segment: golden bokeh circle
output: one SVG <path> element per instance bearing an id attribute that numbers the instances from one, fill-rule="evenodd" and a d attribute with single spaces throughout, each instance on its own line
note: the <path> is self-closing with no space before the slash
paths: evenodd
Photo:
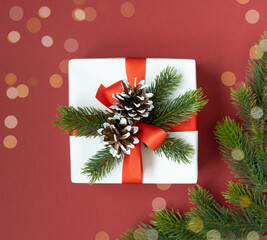
<path id="1" fill-rule="evenodd" d="M 86 7 L 84 10 L 86 17 L 85 16 L 85 21 L 89 22 L 93 22 L 95 20 L 97 16 L 97 12 L 96 12 L 95 8 L 91 7 Z"/>
<path id="2" fill-rule="evenodd" d="M 157 184 L 158 189 L 159 189 L 163 191 L 169 190 L 171 188 L 171 184 Z"/>
<path id="3" fill-rule="evenodd" d="M 135 12 L 135 5 L 134 7 L 133 3 L 129 2 L 124 2 L 121 6 L 120 10 L 122 15 L 127 18 L 129 18 L 133 16 Z"/>
<path id="4" fill-rule="evenodd" d="M 109 236 L 106 232 L 102 231 L 100 232 L 98 232 L 95 237 L 95 240 L 110 240 Z"/>
<path id="5" fill-rule="evenodd" d="M 255 45 L 251 47 L 249 51 L 250 57 L 256 60 L 260 59 L 262 58 L 264 53 L 263 52 L 258 45 Z"/>
<path id="6" fill-rule="evenodd" d="M 32 33 L 36 33 L 40 31 L 41 29 L 41 23 L 39 19 L 35 18 L 31 18 L 27 21 L 26 25 L 26 29 L 27 27 L 28 31 Z"/>
<path id="7" fill-rule="evenodd" d="M 221 76 L 221 79 L 222 83 L 226 86 L 232 86 L 234 85 L 236 81 L 236 77 L 234 73 L 229 71 L 224 72 Z"/>
<path id="8" fill-rule="evenodd" d="M 25 84 L 21 84 L 17 86 L 18 95 L 20 98 L 24 98 L 28 96 L 29 94 L 29 89 Z"/>
<path id="9" fill-rule="evenodd" d="M 196 217 L 191 218 L 189 222 L 189 229 L 193 232 L 198 233 L 202 231 L 204 227 L 204 223 L 202 219 L 200 217 L 196 216 Z"/>
<path id="10" fill-rule="evenodd" d="M 15 148 L 17 144 L 17 139 L 16 137 L 12 135 L 9 135 L 5 137 L 3 141 L 3 144 L 6 148 L 11 149 Z"/>
<path id="11" fill-rule="evenodd" d="M 9 74 L 6 74 L 5 78 L 5 82 L 9 85 L 13 85 L 17 82 L 17 78 L 16 74 L 12 73 L 7 73 Z"/>
<path id="12" fill-rule="evenodd" d="M 251 198 L 250 200 L 249 196 L 245 195 L 241 195 L 243 196 L 240 196 L 239 201 L 240 206 L 243 208 L 248 208 L 251 204 Z"/>
<path id="13" fill-rule="evenodd" d="M 63 82 L 63 78 L 58 74 L 53 74 L 50 78 L 50 85 L 55 88 L 58 88 L 62 86 Z"/>

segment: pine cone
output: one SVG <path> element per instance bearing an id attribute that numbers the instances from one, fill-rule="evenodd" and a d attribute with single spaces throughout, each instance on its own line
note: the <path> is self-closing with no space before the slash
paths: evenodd
<path id="1" fill-rule="evenodd" d="M 148 117 L 149 115 L 149 111 L 150 111 L 154 108 L 153 103 L 149 98 L 150 98 L 154 95 L 151 93 L 145 93 L 145 88 L 148 86 L 144 85 L 144 80 L 141 80 L 137 86 L 135 85 L 134 90 L 127 81 L 122 81 L 123 90 L 125 90 L 121 93 L 113 94 L 113 97 L 120 103 L 113 103 L 115 104 L 109 108 L 116 110 L 116 111 L 120 117 L 124 117 L 130 119 L 136 120 L 140 120 L 141 118 Z"/>
<path id="2" fill-rule="evenodd" d="M 101 126 L 104 128 L 99 129 L 98 132 L 102 136 L 102 140 L 106 143 L 106 147 L 110 147 L 110 153 L 115 157 L 119 157 L 123 155 L 124 153 L 129 154 L 130 154 L 130 148 L 134 149 L 134 144 L 136 144 L 140 141 L 135 136 L 135 135 L 139 129 L 137 126 L 132 126 L 132 122 L 128 120 L 125 118 L 120 118 L 119 116 L 115 115 L 111 118 L 110 116 L 107 120 L 108 121 Z"/>

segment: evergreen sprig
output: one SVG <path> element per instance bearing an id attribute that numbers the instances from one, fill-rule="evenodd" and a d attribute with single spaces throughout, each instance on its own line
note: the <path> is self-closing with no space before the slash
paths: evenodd
<path id="1" fill-rule="evenodd" d="M 229 165 L 239 179 L 246 184 L 230 182 L 228 184 L 228 188 L 223 194 L 226 200 L 230 203 L 234 205 L 234 208 L 226 208 L 218 204 L 210 193 L 198 185 L 194 188 L 189 190 L 191 204 L 196 205 L 189 212 L 182 214 L 177 211 L 165 209 L 154 213 L 149 226 L 168 239 L 187 239 L 198 240 L 207 239 L 208 234 L 212 232 L 218 234 L 216 239 L 250 239 L 267 237 L 266 233 L 267 227 L 267 202 L 266 198 L 267 184 L 267 143 L 266 138 L 267 98 L 267 51 L 259 52 L 263 50 L 258 49 L 258 53 L 262 57 L 257 60 L 250 59 L 247 77 L 247 83 L 238 84 L 236 89 L 231 89 L 231 95 L 234 106 L 238 109 L 238 113 L 242 121 L 240 124 L 228 117 L 217 124 L 215 135 L 220 143 L 220 149 Z M 259 109 L 258 116 L 253 116 L 252 111 L 255 106 Z M 267 39 L 267 31 L 261 39 Z M 127 240 L 134 240 L 134 238 L 127 238 Z"/>
<path id="2" fill-rule="evenodd" d="M 150 93 L 153 93 L 153 97 L 150 99 L 153 101 L 153 105 L 157 108 L 158 107 L 162 107 L 161 105 L 169 98 L 174 90 L 178 87 L 182 77 L 182 75 L 177 73 L 177 71 L 174 67 L 168 66 L 160 72 L 160 74 L 155 77 L 155 81 L 150 84 L 151 85 L 147 87 L 146 91 Z"/>
<path id="3" fill-rule="evenodd" d="M 157 154 L 161 156 L 163 154 L 170 160 L 171 160 L 178 163 L 184 162 L 182 163 L 190 163 L 195 151 L 194 150 L 193 146 L 189 144 L 183 139 L 179 138 L 167 137 L 164 141 L 158 148 L 155 152 Z"/>
<path id="4" fill-rule="evenodd" d="M 99 151 L 85 163 L 82 174 L 84 174 L 88 177 L 89 181 L 89 183 L 93 183 L 96 181 L 100 180 L 113 170 L 115 166 L 121 162 L 123 158 L 117 158 L 112 156 L 109 151 L 109 148 L 105 148 Z"/>
<path id="5" fill-rule="evenodd" d="M 111 112 L 105 111 L 100 110 L 92 107 L 79 107 L 75 108 L 71 106 L 59 106 L 57 110 L 61 113 L 57 117 L 58 121 L 52 123 L 56 126 L 58 126 L 69 134 L 70 133 L 76 136 L 84 136 L 89 137 L 97 135 L 97 131 L 101 126 L 105 121 L 106 123 L 107 118 L 113 115 Z"/>
<path id="6" fill-rule="evenodd" d="M 257 218 L 259 222 L 263 222 L 267 223 L 267 201 L 266 197 L 263 193 L 252 188 L 249 188 L 248 185 L 244 185 L 240 183 L 236 183 L 232 181 L 231 180 L 228 184 L 228 188 L 227 189 L 223 194 L 225 198 L 229 202 L 233 204 L 239 208 L 246 210 L 246 211 L 251 213 L 256 220 Z"/>
<path id="7" fill-rule="evenodd" d="M 197 114 L 198 111 L 204 107 L 207 102 L 204 96 L 201 88 L 197 89 L 188 91 L 183 94 L 172 100 L 167 100 L 160 106 L 162 107 L 155 108 L 151 111 L 150 115 L 145 121 L 146 123 L 154 125 L 159 127 L 167 131 L 170 130 L 170 127 L 185 121 L 193 115 Z"/>
<path id="8" fill-rule="evenodd" d="M 239 178 L 245 183 L 250 184 L 261 191 L 267 191 L 267 180 L 264 174 L 265 169 L 257 167 L 259 162 L 255 161 L 257 152 L 260 151 L 257 147 L 250 142 L 248 133 L 244 132 L 241 126 L 233 120 L 227 117 L 223 122 L 218 122 L 215 134 L 221 146 L 220 149 L 228 163 L 231 168 L 235 171 L 235 175 Z M 242 159 L 235 159 L 233 156 L 233 151 L 237 151 L 241 151 L 238 154 L 243 155 Z"/>

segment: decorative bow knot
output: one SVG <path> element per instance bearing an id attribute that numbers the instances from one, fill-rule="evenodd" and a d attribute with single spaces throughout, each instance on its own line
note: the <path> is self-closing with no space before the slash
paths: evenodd
<path id="1" fill-rule="evenodd" d="M 141 141 L 154 151 L 159 147 L 168 135 L 169 134 L 160 128 L 153 125 L 147 124 L 138 121 L 134 124 L 140 128 L 136 135 L 139 141 L 131 151 L 130 155 L 124 154 L 122 180 L 123 183 L 142 183 L 143 175 L 142 161 L 141 148 Z M 132 87 L 138 83 L 145 78 L 146 59 L 126 59 L 126 65 L 127 79 L 129 83 Z M 101 84 L 97 92 L 96 97 L 102 104 L 109 108 L 113 104 L 117 101 L 113 98 L 113 94 L 123 91 L 121 81 L 119 81 L 106 88 Z"/>

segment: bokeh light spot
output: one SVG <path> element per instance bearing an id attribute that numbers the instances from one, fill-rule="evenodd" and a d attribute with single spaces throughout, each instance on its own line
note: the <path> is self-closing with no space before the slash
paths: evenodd
<path id="1" fill-rule="evenodd" d="M 207 235 L 207 240 L 220 240 L 221 238 L 221 234 L 218 230 L 214 229 L 213 229 L 209 231 L 208 230 L 206 237 Z"/>
<path id="2" fill-rule="evenodd" d="M 64 47 L 67 52 L 73 53 L 73 52 L 77 51 L 78 47 L 79 47 L 79 45 L 77 40 L 73 38 L 70 38 L 66 40 L 64 44 Z"/>
<path id="3" fill-rule="evenodd" d="M 9 85 L 14 85 L 17 81 L 17 76 L 13 73 L 9 73 L 7 74 L 6 74 L 5 78 L 5 82 Z"/>
<path id="4" fill-rule="evenodd" d="M 246 237 L 247 240 L 259 240 L 260 238 L 260 237 L 259 233 L 253 230 L 249 232 Z"/>
<path id="5" fill-rule="evenodd" d="M 121 6 L 120 10 L 122 15 L 123 15 L 123 16 L 128 18 L 133 16 L 135 12 L 135 8 L 133 4 L 130 2 L 124 2 Z"/>
<path id="6" fill-rule="evenodd" d="M 236 77 L 234 73 L 229 71 L 224 72 L 221 76 L 221 79 L 222 83 L 226 86 L 232 86 L 234 85 L 236 81 Z"/>
<path id="7" fill-rule="evenodd" d="M 43 46 L 46 47 L 51 47 L 53 45 L 53 41 L 52 37 L 47 35 L 48 36 L 43 36 L 41 40 Z"/>
<path id="8" fill-rule="evenodd" d="M 261 118 L 263 115 L 264 114 L 262 108 L 257 106 L 255 107 L 253 107 L 250 112 L 251 117 L 257 120 Z"/>
<path id="9" fill-rule="evenodd" d="M 95 240 L 109 240 L 110 239 L 108 234 L 106 232 L 100 231 L 102 232 L 98 232 L 95 237 Z"/>
<path id="10" fill-rule="evenodd" d="M 73 3 L 78 6 L 79 6 L 83 5 L 86 1 L 87 0 L 73 0 Z"/>
<path id="11" fill-rule="evenodd" d="M 86 16 L 85 12 L 81 9 L 77 8 L 79 9 L 74 9 L 72 13 L 72 16 L 74 20 L 79 21 L 84 21 Z"/>
<path id="12" fill-rule="evenodd" d="M 243 4 L 247 4 L 250 0 L 237 0 L 238 3 Z"/>
<path id="13" fill-rule="evenodd" d="M 163 190 L 161 191 L 166 191 L 166 190 L 170 189 L 171 185 L 172 184 L 157 184 L 158 189 Z"/>
<path id="14" fill-rule="evenodd" d="M 97 14 L 96 10 L 92 7 L 86 7 L 84 10 L 86 17 L 85 16 L 85 21 L 89 22 L 93 22 L 96 18 Z"/>
<path id="15" fill-rule="evenodd" d="M 239 201 L 240 206 L 243 208 L 248 208 L 251 204 L 251 198 L 250 200 L 249 196 L 245 195 L 241 195 L 243 196 L 240 196 Z"/>
<path id="16" fill-rule="evenodd" d="M 17 140 L 16 137 L 12 135 L 9 135 L 5 137 L 3 141 L 4 146 L 9 149 L 15 148 L 17 144 Z"/>
<path id="17" fill-rule="evenodd" d="M 201 218 L 196 216 L 196 217 L 191 218 L 189 222 L 189 229 L 194 232 L 196 233 L 200 233 L 198 232 L 202 231 L 203 227 L 204 227 L 204 223 L 202 219 Z"/>
<path id="18" fill-rule="evenodd" d="M 157 240 L 159 236 L 157 231 L 154 229 L 150 229 L 146 231 L 146 236 L 148 240 Z"/>
<path id="19" fill-rule="evenodd" d="M 146 233 L 147 231 L 143 228 L 138 228 L 134 230 L 133 236 L 134 240 L 147 240 Z"/>
<path id="20" fill-rule="evenodd" d="M 21 84 L 17 86 L 18 95 L 20 98 L 24 98 L 28 96 L 29 94 L 29 89 L 25 84 Z"/>
<path id="21" fill-rule="evenodd" d="M 51 14 L 51 9 L 50 8 L 46 6 L 42 6 L 38 11 L 38 15 L 42 18 L 48 18 Z"/>
<path id="22" fill-rule="evenodd" d="M 17 43 L 20 39 L 21 37 L 19 32 L 17 31 L 13 31 L 9 32 L 9 33 L 7 37 L 8 41 L 11 43 Z"/>
<path id="23" fill-rule="evenodd" d="M 251 57 L 252 58 L 257 60 L 263 57 L 263 53 L 264 54 L 260 47 L 257 45 L 255 45 L 251 47 L 249 51 L 249 53 Z"/>
<path id="24" fill-rule="evenodd" d="M 40 31 L 41 29 L 41 23 L 39 19 L 35 18 L 31 18 L 27 21 L 26 26 L 29 32 L 34 33 L 36 33 Z"/>
<path id="25" fill-rule="evenodd" d="M 38 79 L 34 77 L 30 77 L 27 81 L 30 86 L 34 86 L 38 85 Z"/>
<path id="26" fill-rule="evenodd" d="M 18 92 L 17 88 L 11 87 L 7 89 L 6 94 L 9 99 L 14 99 L 18 96 Z"/>
<path id="27" fill-rule="evenodd" d="M 59 65 L 59 68 L 61 72 L 67 74 L 68 72 L 68 66 L 69 60 L 67 59 L 63 60 L 62 60 Z"/>
<path id="28" fill-rule="evenodd" d="M 254 9 L 251 9 L 247 11 L 245 17 L 246 21 L 251 24 L 254 24 L 258 22 L 260 18 L 260 15 L 258 11 Z"/>
<path id="29" fill-rule="evenodd" d="M 161 197 L 157 197 L 153 199 L 152 204 L 153 209 L 157 210 L 161 210 L 165 208 L 166 207 L 166 203 L 165 199 L 164 199 Z"/>
<path id="30" fill-rule="evenodd" d="M 16 117 L 12 115 L 10 115 L 6 117 L 4 121 L 4 124 L 7 128 L 12 129 L 16 127 L 18 123 L 18 121 Z"/>
<path id="31" fill-rule="evenodd" d="M 267 39 L 264 39 L 260 41 L 259 46 L 262 51 L 266 52 L 267 50 Z"/>
<path id="32" fill-rule="evenodd" d="M 62 86 L 63 82 L 63 78 L 58 74 L 53 74 L 50 78 L 50 85 L 55 88 L 58 88 Z"/>
<path id="33" fill-rule="evenodd" d="M 22 19 L 23 17 L 23 9 L 19 6 L 14 6 L 10 8 L 9 13 L 9 17 L 14 21 L 18 21 Z"/>
<path id="34" fill-rule="evenodd" d="M 233 159 L 239 161 L 243 159 L 244 159 L 244 152 L 240 149 L 236 148 L 232 150 L 231 155 Z"/>

